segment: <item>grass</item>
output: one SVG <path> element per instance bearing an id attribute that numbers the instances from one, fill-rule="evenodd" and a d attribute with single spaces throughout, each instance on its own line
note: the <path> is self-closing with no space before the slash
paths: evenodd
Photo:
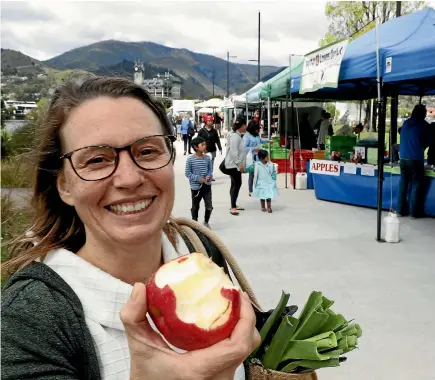
<path id="1" fill-rule="evenodd" d="M 35 167 L 34 166 L 29 159 L 24 156 L 16 156 L 7 158 L 1 161 L 1 188 L 30 188 L 33 186 L 34 180 Z"/>
<path id="2" fill-rule="evenodd" d="M 31 210 L 29 206 L 19 209 L 16 208 L 9 194 L 2 194 L 1 197 L 1 261 L 2 263 L 9 258 L 8 243 L 15 237 L 23 233 L 29 226 L 31 218 Z M 8 277 L 2 273 L 1 280 L 1 284 L 2 288 Z"/>

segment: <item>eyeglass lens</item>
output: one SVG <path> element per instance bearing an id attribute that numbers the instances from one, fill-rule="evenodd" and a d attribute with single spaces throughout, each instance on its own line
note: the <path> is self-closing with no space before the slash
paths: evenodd
<path id="1" fill-rule="evenodd" d="M 85 147 L 73 153 L 71 157 L 71 162 L 74 169 L 81 178 L 87 180 L 96 180 L 106 178 L 115 172 L 118 152 L 113 148 L 103 146 L 101 147 Z M 146 170 L 153 170 L 161 168 L 167 165 L 171 159 L 172 155 L 172 142 L 165 136 L 153 136 L 136 141 L 130 148 L 131 155 L 137 165 Z"/>

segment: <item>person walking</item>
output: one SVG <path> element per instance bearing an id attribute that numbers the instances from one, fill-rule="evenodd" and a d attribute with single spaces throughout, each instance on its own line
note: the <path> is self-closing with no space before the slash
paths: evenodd
<path id="1" fill-rule="evenodd" d="M 210 114 L 206 118 L 206 123 L 204 127 L 198 132 L 198 136 L 204 139 L 206 143 L 207 147 L 207 152 L 211 154 L 212 172 L 213 172 L 217 149 L 219 149 L 220 154 L 222 154 L 222 148 L 220 138 L 217 131 L 213 125 L 213 118 Z"/>
<path id="2" fill-rule="evenodd" d="M 191 144 L 192 138 L 195 134 L 195 130 L 193 125 L 190 119 L 186 116 L 184 116 L 182 121 L 181 128 L 181 132 L 184 144 L 184 155 L 188 154 L 192 154 L 191 151 Z"/>
<path id="3" fill-rule="evenodd" d="M 333 131 L 332 126 L 330 121 L 331 117 L 330 113 L 326 112 L 324 115 L 324 119 L 321 123 L 317 141 L 318 146 L 320 150 L 325 150 L 325 141 L 327 136 L 331 136 L 333 135 Z"/>
<path id="4" fill-rule="evenodd" d="M 268 139 L 261 138 L 259 134 L 260 130 L 260 126 L 255 120 L 251 120 L 248 125 L 247 130 L 243 138 L 245 146 L 246 154 L 252 156 L 254 162 L 258 160 L 258 156 L 257 153 L 262 149 L 261 144 L 265 143 L 269 143 Z M 248 184 L 249 196 L 251 196 L 253 191 L 253 187 L 254 173 L 249 173 Z"/>
<path id="5" fill-rule="evenodd" d="M 398 213 L 402 216 L 410 215 L 415 218 L 423 217 L 424 194 L 423 190 L 424 180 L 424 152 L 426 147 L 430 145 L 432 137 L 429 132 L 429 125 L 425 120 L 427 112 L 425 105 L 419 104 L 414 107 L 411 117 L 405 121 L 399 132 L 401 137 L 400 142 L 400 167 L 401 175 L 399 184 Z M 411 189 L 410 199 L 408 201 L 408 191 L 410 185 Z"/>
<path id="6" fill-rule="evenodd" d="M 242 182 L 242 174 L 245 168 L 246 152 L 244 142 L 242 137 L 246 130 L 246 119 L 242 118 L 237 118 L 233 124 L 232 131 L 228 137 L 228 147 L 227 154 L 225 158 L 225 166 L 227 174 L 231 177 L 230 197 L 231 201 L 231 208 L 230 213 L 235 216 L 239 216 L 239 211 L 243 210 L 245 209 L 237 206 L 237 201 Z"/>
<path id="7" fill-rule="evenodd" d="M 182 118 L 178 116 L 176 118 L 176 126 L 177 140 L 182 140 L 182 134 L 181 132 Z"/>
<path id="8" fill-rule="evenodd" d="M 274 165 L 270 162 L 268 153 L 265 149 L 258 152 L 258 160 L 249 167 L 247 169 L 247 173 L 254 173 L 254 190 L 252 196 L 256 198 L 260 199 L 261 209 L 264 212 L 272 213 L 271 200 L 279 196 L 279 192 L 277 188 L 276 179 L 276 171 Z"/>
<path id="9" fill-rule="evenodd" d="M 201 200 L 204 200 L 205 207 L 204 226 L 210 229 L 209 221 L 213 209 L 212 202 L 211 182 L 213 178 L 212 171 L 212 163 L 210 157 L 206 153 L 207 148 L 205 139 L 201 137 L 197 137 L 192 140 L 192 147 L 196 154 L 189 156 L 186 162 L 185 173 L 186 177 L 189 179 L 191 191 L 192 203 L 191 213 L 193 220 L 198 221 L 198 217 Z"/>

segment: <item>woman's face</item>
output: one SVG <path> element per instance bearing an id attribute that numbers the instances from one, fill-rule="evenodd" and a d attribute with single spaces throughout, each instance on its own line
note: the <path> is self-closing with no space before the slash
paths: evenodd
<path id="1" fill-rule="evenodd" d="M 170 216 L 174 201 L 174 174 L 172 162 L 159 170 L 147 171 L 143 170 L 134 163 L 127 151 L 120 151 L 118 167 L 111 177 L 97 181 L 84 181 L 76 175 L 71 166 L 70 162 L 64 161 L 64 169 L 58 179 L 58 189 L 63 201 L 74 207 L 85 226 L 87 239 L 106 243 L 139 244 L 145 242 L 160 232 Z M 118 98 L 100 97 L 85 102 L 73 110 L 61 130 L 62 154 L 91 145 L 107 145 L 115 147 L 123 147 L 147 136 L 164 134 L 160 121 L 150 108 L 138 100 L 131 98 Z M 140 208 L 139 212 L 130 212 L 121 206 L 132 206 Z"/>

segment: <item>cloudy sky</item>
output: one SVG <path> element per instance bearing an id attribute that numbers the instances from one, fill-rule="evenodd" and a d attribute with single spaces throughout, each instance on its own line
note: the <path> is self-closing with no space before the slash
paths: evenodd
<path id="1" fill-rule="evenodd" d="M 324 13 L 325 1 L 254 0 L 224 1 L 82 1 L 70 2 L 58 1 L 41 1 L 35 0 L 30 2 L 12 1 L 1 1 L 1 47 L 18 50 L 40 60 L 48 59 L 71 49 L 103 40 L 112 39 L 127 41 L 150 41 L 172 47 L 183 48 L 202 53 L 210 54 L 226 59 L 226 51 L 238 57 L 232 60 L 241 63 L 257 58 L 257 37 L 258 11 L 261 11 L 261 64 L 288 65 L 288 54 L 304 54 L 316 48 L 320 39 L 326 32 L 328 23 Z"/>

